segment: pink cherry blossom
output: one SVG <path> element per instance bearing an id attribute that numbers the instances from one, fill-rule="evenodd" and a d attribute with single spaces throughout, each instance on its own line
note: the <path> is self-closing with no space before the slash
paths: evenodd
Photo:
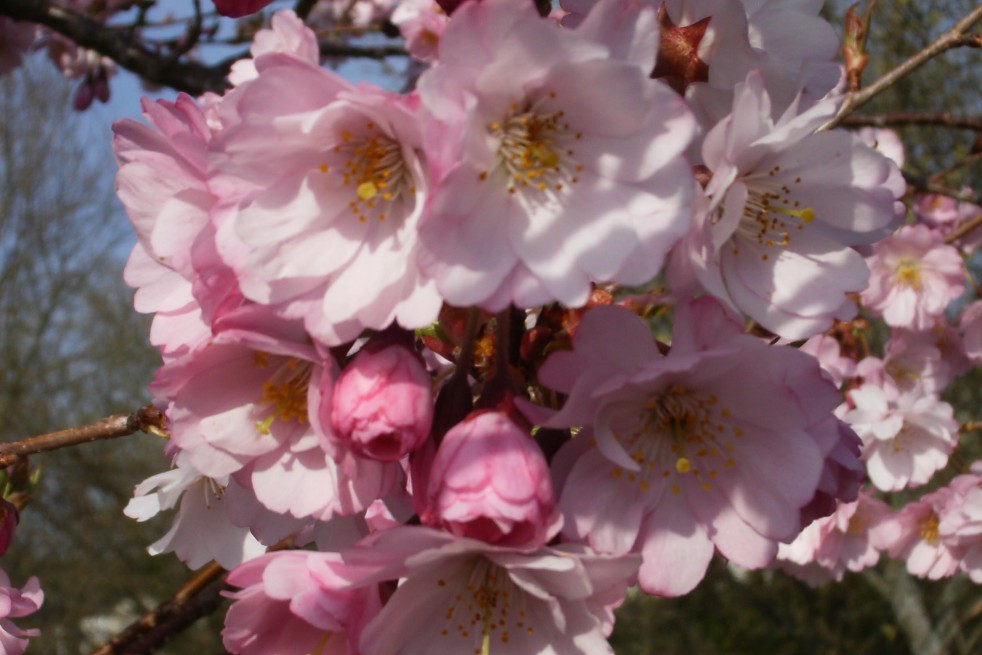
<path id="1" fill-rule="evenodd" d="M 960 568 L 970 576 L 974 583 L 982 583 L 982 477 L 975 475 L 966 475 L 955 478 L 949 486 L 954 492 L 945 503 L 938 525 L 938 537 L 960 553 Z"/>
<path id="2" fill-rule="evenodd" d="M 790 574 L 813 585 L 823 584 L 832 580 L 841 581 L 847 570 L 857 572 L 873 566 L 878 562 L 881 551 L 886 549 L 888 545 L 882 524 L 891 512 L 885 503 L 872 497 L 871 492 L 861 492 L 856 501 L 848 503 L 840 503 L 833 514 L 815 521 L 805 528 L 792 544 L 780 544 L 777 558 L 779 567 Z"/>
<path id="3" fill-rule="evenodd" d="M 836 385 L 840 386 L 849 378 L 853 377 L 856 373 L 856 362 L 852 359 L 842 356 L 840 344 L 834 337 L 824 334 L 818 334 L 807 340 L 799 349 L 815 357 L 824 370 L 829 374 Z"/>
<path id="4" fill-rule="evenodd" d="M 945 244 L 943 235 L 923 225 L 903 226 L 896 234 L 876 244 L 868 261 L 872 272 L 869 286 L 862 294 L 862 303 L 877 315 L 881 315 L 888 325 L 916 330 L 926 330 L 931 328 L 936 318 L 942 314 L 951 302 L 963 293 L 965 272 L 961 256 L 955 248 Z"/>
<path id="5" fill-rule="evenodd" d="M 321 358 L 312 346 L 304 343 L 305 335 L 294 326 L 275 320 L 269 321 L 265 342 L 237 343 L 226 334 L 182 358 L 169 362 L 159 370 L 150 389 L 159 400 L 169 403 L 166 410 L 173 443 L 186 452 L 192 466 L 203 474 L 213 477 L 234 473 L 256 458 L 277 449 L 281 444 L 306 440 L 316 445 L 317 437 L 311 429 L 308 408 L 310 395 L 320 395 L 320 387 L 309 382 L 322 380 L 321 368 L 334 366 L 333 360 Z"/>
<path id="6" fill-rule="evenodd" d="M 977 364 L 982 363 L 982 301 L 976 301 L 966 306 L 961 313 L 960 325 L 963 336 L 963 345 L 966 356 Z"/>
<path id="7" fill-rule="evenodd" d="M 343 370 L 336 381 L 329 408 L 333 436 L 364 456 L 385 461 L 396 461 L 419 447 L 429 434 L 433 418 L 433 401 L 431 380 L 418 355 L 404 344 L 396 342 L 384 336 L 379 339 L 368 342 Z"/>
<path id="8" fill-rule="evenodd" d="M 920 500 L 910 503 L 885 522 L 884 528 L 889 542 L 888 553 L 892 558 L 906 561 L 906 569 L 914 576 L 935 580 L 953 575 L 958 572 L 962 553 L 958 547 L 940 537 L 939 526 L 947 504 L 958 490 L 954 484 L 924 495 Z"/>
<path id="9" fill-rule="evenodd" d="M 239 308 L 243 303 L 234 275 L 216 252 L 211 215 L 225 203 L 234 203 L 252 189 L 248 183 L 215 171 L 210 148 L 220 123 L 211 110 L 203 109 L 188 96 L 180 95 L 175 103 L 143 101 L 144 114 L 150 126 L 126 119 L 114 124 L 114 147 L 120 168 L 117 177 L 117 193 L 126 208 L 139 240 L 127 268 L 127 281 L 137 287 L 138 311 L 163 313 L 154 321 L 155 343 L 161 347 L 165 358 L 184 353 L 200 344 L 202 328 L 210 329 L 218 318 Z"/>
<path id="10" fill-rule="evenodd" d="M 435 0 L 402 0 L 396 7 L 391 16 L 391 22 L 399 28 L 400 32 L 406 43 L 406 47 L 412 57 L 427 63 L 436 62 L 439 42 L 447 23 L 448 17 Z"/>
<path id="11" fill-rule="evenodd" d="M 952 379 L 951 366 L 944 360 L 932 333 L 916 332 L 899 329 L 891 330 L 891 336 L 885 348 L 883 359 L 868 357 L 859 362 L 856 367 L 856 375 L 866 382 L 882 387 L 893 386 L 899 391 L 909 391 L 917 387 L 924 393 L 939 395 Z"/>
<path id="12" fill-rule="evenodd" d="M 587 311 L 573 339 L 573 350 L 552 354 L 538 374 L 544 384 L 570 396 L 560 413 L 548 422 L 553 426 L 585 424 L 589 429 L 570 443 L 592 437 L 596 445 L 584 448 L 567 476 L 560 500 L 566 518 L 564 536 L 584 540 L 600 552 L 639 552 L 644 556 L 639 585 L 651 594 L 676 595 L 688 592 L 702 579 L 715 550 L 742 567 L 759 568 L 771 564 L 779 543 L 793 540 L 801 530 L 805 513 L 810 521 L 829 493 L 852 501 L 858 488 L 859 463 L 856 437 L 831 415 L 839 395 L 812 357 L 791 348 L 771 347 L 752 337 L 714 299 L 706 298 L 676 306 L 674 342 L 668 356 L 661 356 L 646 324 L 621 308 L 600 307 Z"/>
<path id="13" fill-rule="evenodd" d="M 583 547 L 568 545 L 531 550 L 507 548 L 422 527 L 412 526 L 393 529 L 366 539 L 359 547 L 342 553 L 346 562 L 357 567 L 376 568 L 376 572 L 361 579 L 360 584 L 374 584 L 381 580 L 403 579 L 378 616 L 364 628 L 360 643 L 363 655 L 457 655 L 461 653 L 534 653 L 542 655 L 613 655 L 605 636 L 613 626 L 611 608 L 622 601 L 639 563 L 635 556 L 614 557 L 598 555 Z"/>
<path id="14" fill-rule="evenodd" d="M 504 411 L 483 410 L 474 413 L 447 433 L 440 444 L 430 470 L 427 494 L 431 515 L 423 517 L 429 522 L 441 525 L 457 536 L 479 539 L 492 544 L 533 549 L 545 545 L 561 528 L 561 515 L 557 507 L 545 457 L 519 418 Z"/>
<path id="15" fill-rule="evenodd" d="M 10 619 L 24 617 L 37 611 L 42 605 L 44 598 L 44 594 L 36 577 L 30 577 L 24 587 L 19 589 L 12 586 L 8 574 L 0 567 L 0 652 L 4 655 L 22 655 L 28 646 L 28 638 L 38 636 L 41 632 L 36 629 L 22 629 L 15 625 Z"/>
<path id="16" fill-rule="evenodd" d="M 270 19 L 270 29 L 260 29 L 254 36 L 250 51 L 253 58 L 270 53 L 285 53 L 316 65 L 320 62 L 319 47 L 316 36 L 291 9 L 277 11 Z M 238 86 L 259 76 L 253 59 L 243 59 L 234 63 L 228 76 L 231 83 Z"/>
<path id="17" fill-rule="evenodd" d="M 863 455 L 870 478 L 876 487 L 885 491 L 897 491 L 906 487 L 915 487 L 926 483 L 934 473 L 944 467 L 957 442 L 958 428 L 950 405 L 916 387 L 910 391 L 891 393 L 873 384 L 867 383 L 849 392 L 850 407 L 843 405 L 836 413 L 852 427 L 864 442 Z"/>
<path id="18" fill-rule="evenodd" d="M 352 589 L 350 575 L 336 553 L 320 553 L 301 551 L 286 551 L 269 554 L 240 566 L 228 575 L 228 584 L 242 589 L 230 595 L 234 600 L 226 616 L 222 642 L 230 652 L 242 655 L 300 655 L 350 655 L 358 652 L 356 644 L 348 642 L 353 632 L 356 636 L 363 625 L 376 614 L 380 606 L 377 586 Z"/>
<path id="19" fill-rule="evenodd" d="M 682 156 L 695 126 L 682 100 L 661 84 L 648 79 L 656 29 L 653 13 L 617 0 L 602 3 L 597 21 L 610 14 L 627 17 L 611 31 L 587 21 L 576 31 L 564 30 L 539 15 L 527 0 L 492 0 L 466 3 L 455 12 L 440 42 L 439 62 L 420 77 L 419 92 L 429 117 L 424 141 L 436 186 L 420 230 L 424 253 L 421 263 L 448 302 L 499 310 L 511 304 L 527 308 L 556 299 L 570 306 L 585 305 L 594 281 L 643 284 L 658 274 L 668 248 L 688 229 L 692 184 L 688 165 Z M 594 37 L 602 32 L 607 42 Z"/>
<path id="20" fill-rule="evenodd" d="M 868 145 L 889 158 L 900 168 L 904 167 L 905 157 L 905 152 L 903 143 L 896 131 L 886 128 L 865 127 L 858 130 L 857 135 Z"/>
<path id="21" fill-rule="evenodd" d="M 771 101 L 760 75 L 753 71 L 737 89 L 732 112 L 706 135 L 702 154 L 712 175 L 705 190 L 708 202 L 697 208 L 695 227 L 673 257 L 673 268 L 688 272 L 684 276 L 670 271 L 671 278 L 679 277 L 680 292 L 690 290 L 693 276 L 704 289 L 784 338 L 804 339 L 829 328 L 834 320 L 850 318 L 856 311 L 846 294 L 864 289 L 868 274 L 863 258 L 849 246 L 873 242 L 884 235 L 895 218 L 904 184 L 896 165 L 845 131 L 815 131 L 835 114 L 836 102 L 824 101 L 798 115 L 795 104 L 777 120 L 771 118 Z"/>
<path id="22" fill-rule="evenodd" d="M 256 60 L 260 75 L 235 96 L 239 125 L 222 133 L 220 169 L 258 184 L 259 190 L 232 212 L 218 218 L 218 249 L 237 273 L 244 296 L 256 302 L 272 305 L 284 317 L 302 319 L 309 333 L 330 346 L 354 340 L 365 328 L 383 329 L 394 321 L 407 328 L 420 328 L 434 321 L 441 303 L 434 284 L 417 272 L 417 227 L 428 192 L 414 100 L 365 85 L 356 88 L 337 75 L 298 59 L 264 55 Z"/>
<path id="23" fill-rule="evenodd" d="M 972 202 L 958 200 L 949 196 L 936 194 L 922 194 L 917 196 L 913 208 L 920 221 L 947 236 L 965 222 L 982 214 L 982 207 Z M 969 253 L 978 248 L 982 241 L 982 235 L 977 228 L 960 238 L 953 244 L 965 253 Z M 975 197 L 971 187 L 964 186 L 960 191 L 963 196 L 969 198 Z"/>

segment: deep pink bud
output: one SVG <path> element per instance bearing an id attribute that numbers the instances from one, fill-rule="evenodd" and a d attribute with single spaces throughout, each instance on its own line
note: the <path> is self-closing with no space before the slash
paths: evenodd
<path id="1" fill-rule="evenodd" d="M 0 555 L 5 554 L 13 538 L 14 533 L 19 520 L 19 513 L 16 507 L 11 503 L 5 499 L 0 498 Z"/>
<path id="2" fill-rule="evenodd" d="M 547 543 L 561 528 L 561 516 L 557 510 L 547 462 L 542 452 L 525 427 L 519 425 L 508 413 L 500 411 L 477 411 L 449 431 L 441 443 L 431 467 L 428 488 L 429 511 L 424 521 L 434 524 L 440 524 L 456 535 L 505 546 L 536 548 Z"/>
<path id="3" fill-rule="evenodd" d="M 396 461 L 420 446 L 429 434 L 433 418 L 433 404 L 431 380 L 422 363 L 415 353 L 398 343 L 375 349 L 370 344 L 359 352 L 338 378 L 334 388 L 330 410 L 330 421 L 336 438 L 349 445 L 360 454 L 380 461 Z"/>
<path id="4" fill-rule="evenodd" d="M 272 0 L 214 0 L 215 6 L 219 14 L 229 17 L 237 18 L 258 12 L 272 2 Z"/>

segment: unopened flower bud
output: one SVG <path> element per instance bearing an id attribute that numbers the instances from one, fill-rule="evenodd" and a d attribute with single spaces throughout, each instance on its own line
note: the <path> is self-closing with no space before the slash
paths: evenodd
<path id="1" fill-rule="evenodd" d="M 0 499 L 0 555 L 5 554 L 13 538 L 16 527 L 19 521 L 19 513 L 15 505 L 4 499 Z"/>
<path id="2" fill-rule="evenodd" d="M 526 428 L 518 424 L 508 413 L 500 411 L 478 411 L 447 433 L 440 445 L 430 472 L 428 491 L 430 516 L 424 517 L 425 521 L 442 525 L 456 535 L 500 545 L 535 548 L 544 545 L 561 528 L 561 516 L 557 510 L 547 462 Z"/>
<path id="3" fill-rule="evenodd" d="M 395 461 L 419 447 L 429 434 L 433 418 L 433 402 L 430 378 L 418 356 L 400 344 L 393 344 L 378 349 L 366 346 L 342 372 L 334 388 L 330 412 L 331 423 L 336 437 L 364 456 L 383 461 Z"/>

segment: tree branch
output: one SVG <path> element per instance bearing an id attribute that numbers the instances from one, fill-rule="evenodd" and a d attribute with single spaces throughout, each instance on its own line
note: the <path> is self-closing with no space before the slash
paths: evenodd
<path id="1" fill-rule="evenodd" d="M 952 48 L 967 45 L 982 47 L 982 40 L 976 35 L 967 35 L 968 30 L 982 19 L 982 4 L 973 10 L 950 30 L 929 45 L 861 91 L 847 95 L 835 118 L 820 129 L 829 129 L 840 125 L 844 118 L 907 75 L 911 73 L 931 59 Z"/>
<path id="2" fill-rule="evenodd" d="M 950 245 L 967 235 L 982 225 L 982 211 L 962 222 L 950 233 L 945 237 L 945 243 Z M 973 430 L 978 429 L 977 427 L 972 427 Z M 970 425 L 978 425 L 974 423 Z"/>
<path id="3" fill-rule="evenodd" d="M 895 112 L 897 113 L 853 115 L 844 117 L 840 124 L 847 126 L 864 126 L 881 127 L 911 125 L 930 125 L 982 131 L 982 117 L 963 117 L 955 116 L 949 112 Z"/>
<path id="4" fill-rule="evenodd" d="M 212 65 L 206 65 L 185 57 L 201 37 L 203 16 L 198 0 L 194 2 L 195 14 L 187 34 L 168 49 L 155 49 L 136 37 L 136 29 L 140 23 L 128 26 L 108 26 L 90 17 L 46 0 L 4 0 L 0 5 L 0 14 L 14 19 L 43 25 L 82 46 L 109 58 L 149 82 L 170 87 L 197 96 L 207 91 L 221 93 L 229 87 L 226 76 L 233 62 L 249 56 L 247 52 L 224 59 Z M 408 56 L 406 48 L 396 45 L 361 46 L 323 40 L 319 43 L 321 56 L 326 58 L 355 57 L 378 59 Z M 308 3 L 300 1 L 297 10 L 309 12 Z"/>
<path id="5" fill-rule="evenodd" d="M 0 443 L 0 467 L 6 467 L 22 456 L 58 449 L 104 439 L 111 439 L 129 435 L 138 431 L 159 433 L 164 430 L 164 415 L 155 407 L 151 405 L 129 415 L 114 415 L 88 425 L 37 436 L 14 442 Z"/>
<path id="6" fill-rule="evenodd" d="M 90 655 L 145 655 L 153 652 L 167 641 L 200 618 L 216 610 L 222 600 L 221 592 L 228 589 L 224 581 L 225 570 L 213 561 L 179 589 L 172 597 L 145 614 L 111 639 L 105 644 L 93 651 Z"/>
<path id="7" fill-rule="evenodd" d="M 105 25 L 73 10 L 60 6 L 51 4 L 49 0 L 4 0 L 0 6 L 0 13 L 16 20 L 31 22 L 45 26 L 65 36 L 81 46 L 95 51 L 111 59 L 149 82 L 164 85 L 195 95 L 210 91 L 220 93 L 230 85 L 225 78 L 228 69 L 221 67 L 210 67 L 194 61 L 174 59 L 170 54 L 154 52 L 119 29 L 107 29 Z"/>

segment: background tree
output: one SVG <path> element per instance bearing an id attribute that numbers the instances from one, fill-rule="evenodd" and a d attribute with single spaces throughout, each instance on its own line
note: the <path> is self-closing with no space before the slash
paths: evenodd
<path id="1" fill-rule="evenodd" d="M 146 387 L 160 358 L 146 340 L 147 321 L 132 311 L 132 294 L 121 278 L 131 239 L 124 214 L 114 197 L 111 153 L 104 128 L 93 117 L 70 109 L 71 85 L 44 61 L 32 60 L 23 68 L 0 79 L 0 289 L 0 436 L 10 441 L 92 421 L 113 412 L 127 412 L 148 402 Z M 38 652 L 70 655 L 89 651 L 113 632 L 162 599 L 188 575 L 184 566 L 172 558 L 149 558 L 144 549 L 162 533 L 161 525 L 139 524 L 124 517 L 121 510 L 132 495 L 133 485 L 162 468 L 161 442 L 149 435 L 61 450 L 31 459 L 30 465 L 42 468 L 40 484 L 23 515 L 17 542 L 3 562 L 17 582 L 39 574 L 48 596 L 34 623 L 43 634 L 30 648 Z M 205 647 L 201 641 L 175 649 L 176 653 Z M 214 644 L 214 631 L 201 631 Z"/>

